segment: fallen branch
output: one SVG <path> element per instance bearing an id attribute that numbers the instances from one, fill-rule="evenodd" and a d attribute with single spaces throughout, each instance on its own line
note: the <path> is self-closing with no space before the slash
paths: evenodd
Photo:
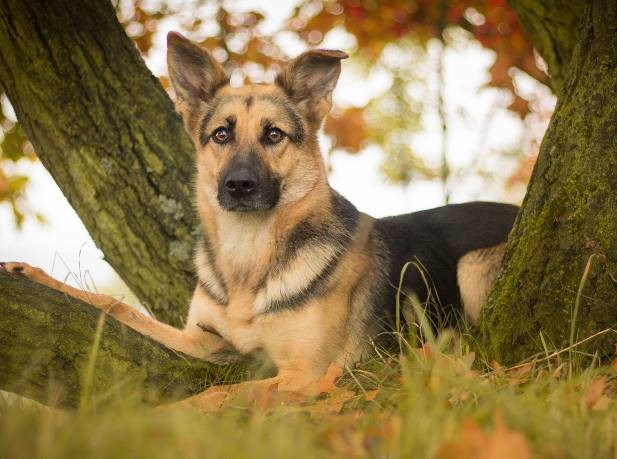
<path id="1" fill-rule="evenodd" d="M 225 378 L 232 374 L 239 375 L 241 371 L 230 371 L 229 367 L 218 366 L 177 353 L 126 327 L 110 317 L 106 317 L 96 354 L 92 352 L 100 312 L 89 305 L 21 277 L 0 272 L 0 390 L 12 392 L 51 405 L 68 408 L 77 407 L 84 388 L 98 401 L 118 394 L 139 393 L 144 401 L 152 403 L 177 399 L 197 393 L 212 385 L 230 381 Z M 97 355 L 91 371 L 87 371 L 90 355 Z"/>

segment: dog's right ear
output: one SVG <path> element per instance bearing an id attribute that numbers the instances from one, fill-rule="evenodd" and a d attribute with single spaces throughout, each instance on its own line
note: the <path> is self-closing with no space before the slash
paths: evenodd
<path id="1" fill-rule="evenodd" d="M 170 32 L 167 36 L 167 57 L 169 76 L 176 95 L 176 107 L 184 117 L 186 122 L 187 109 L 195 108 L 201 101 L 207 102 L 219 88 L 228 83 L 229 79 L 222 67 L 205 49 L 192 42 L 177 32 Z"/>

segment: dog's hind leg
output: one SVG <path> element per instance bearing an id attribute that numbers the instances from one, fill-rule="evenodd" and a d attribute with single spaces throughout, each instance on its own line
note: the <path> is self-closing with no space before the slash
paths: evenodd
<path id="1" fill-rule="evenodd" d="M 489 294 L 501 270 L 503 258 L 505 251 L 505 243 L 494 246 L 476 250 L 469 252 L 460 258 L 457 267 L 457 279 L 465 313 L 473 323 L 476 323 Z"/>
<path id="2" fill-rule="evenodd" d="M 69 296 L 85 302 L 97 308 L 133 329 L 142 334 L 148 336 L 169 348 L 195 357 L 208 360 L 208 356 L 228 348 L 228 344 L 220 337 L 211 333 L 201 332 L 192 334 L 163 323 L 152 318 L 108 295 L 93 293 L 77 289 L 61 282 L 51 277 L 41 269 L 19 262 L 6 262 L 1 265 L 7 272 L 24 276 L 33 281 L 64 293 Z"/>

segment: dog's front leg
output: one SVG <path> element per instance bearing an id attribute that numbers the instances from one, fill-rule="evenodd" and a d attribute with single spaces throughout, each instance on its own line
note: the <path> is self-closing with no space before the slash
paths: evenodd
<path id="1" fill-rule="evenodd" d="M 229 349 L 229 344 L 220 337 L 212 333 L 208 333 L 203 331 L 191 333 L 187 330 L 180 330 L 143 314 L 134 308 L 119 301 L 111 296 L 79 290 L 61 282 L 51 277 L 41 269 L 19 262 L 7 262 L 0 265 L 7 272 L 24 276 L 33 281 L 64 293 L 69 296 L 85 302 L 97 308 L 138 332 L 149 337 L 171 349 L 184 353 L 191 356 L 207 360 L 214 354 Z"/>

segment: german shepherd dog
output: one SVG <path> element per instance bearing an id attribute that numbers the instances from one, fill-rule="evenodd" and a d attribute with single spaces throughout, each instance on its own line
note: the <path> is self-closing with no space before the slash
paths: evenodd
<path id="1" fill-rule="evenodd" d="M 47 276 L 42 270 L 20 263 L 5 263 L 5 270 L 16 272 L 99 307 L 116 319 L 172 349 L 215 363 L 229 362 L 242 355 L 264 352 L 279 369 L 274 380 L 282 390 L 302 391 L 319 381 L 331 363 L 340 367 L 357 362 L 395 329 L 395 300 L 402 269 L 408 261 L 415 265 L 406 271 L 400 289 L 424 302 L 431 296 L 440 300 L 428 310 L 436 315 L 459 310 L 474 322 L 501 267 L 504 245 L 518 210 L 514 205 L 481 202 L 453 205 L 378 220 L 361 212 L 329 186 L 316 135 L 331 106 L 331 96 L 341 70 L 341 60 L 348 56 L 342 51 L 318 49 L 308 51 L 291 61 L 272 84 L 251 84 L 233 89 L 222 67 L 206 51 L 177 33 L 168 34 L 168 66 L 177 106 L 196 149 L 195 199 L 201 223 L 201 238 L 197 246 L 195 260 L 198 279 L 184 329 L 177 329 L 144 315 L 110 297 L 79 291 Z"/>

